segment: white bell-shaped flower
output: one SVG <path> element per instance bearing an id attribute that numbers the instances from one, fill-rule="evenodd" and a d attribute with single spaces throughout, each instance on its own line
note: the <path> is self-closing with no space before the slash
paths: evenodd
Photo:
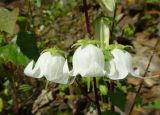
<path id="1" fill-rule="evenodd" d="M 108 62 L 106 62 L 106 67 L 107 75 L 109 78 L 114 80 L 123 79 L 126 77 L 127 77 L 128 74 L 131 74 L 133 76 L 139 77 L 139 74 L 135 71 L 134 70 L 132 64 L 132 58 L 130 54 L 126 51 L 118 49 L 115 49 L 111 51 L 111 55 L 112 54 L 114 58 L 112 59 Z"/>
<path id="2" fill-rule="evenodd" d="M 88 45 L 84 46 L 82 46 L 78 47 L 75 52 L 73 56 L 73 76 L 75 76 L 79 74 L 83 77 L 93 77 L 104 76 L 105 72 L 104 67 L 105 62 L 104 61 L 104 57 L 103 53 L 101 49 L 91 44 Z"/>
<path id="3" fill-rule="evenodd" d="M 69 70 L 67 61 L 63 56 L 59 55 L 53 55 L 49 52 L 44 52 L 39 58 L 36 63 L 34 67 L 34 62 L 32 61 L 28 64 L 24 70 L 24 73 L 25 75 L 37 78 L 41 78 L 41 77 L 45 76 L 47 80 L 57 83 L 61 83 L 64 84 L 68 83 L 69 75 Z"/>

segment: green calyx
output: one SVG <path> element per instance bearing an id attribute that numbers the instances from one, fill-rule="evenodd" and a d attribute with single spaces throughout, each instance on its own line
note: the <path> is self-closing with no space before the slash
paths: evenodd
<path id="1" fill-rule="evenodd" d="M 97 40 L 91 40 L 85 39 L 86 40 L 82 39 L 82 40 L 78 40 L 77 43 L 73 44 L 72 47 L 85 46 L 89 44 L 98 45 L 101 43 Z"/>
<path id="2" fill-rule="evenodd" d="M 105 61 L 108 61 L 113 58 L 113 56 L 110 51 L 111 50 L 105 49 L 103 50 Z"/>
<path id="3" fill-rule="evenodd" d="M 42 51 L 42 53 L 47 52 L 49 52 L 53 55 L 60 55 L 65 56 L 65 52 L 61 50 L 61 49 L 57 47 L 52 47 L 54 48 L 48 48 Z"/>
<path id="4" fill-rule="evenodd" d="M 111 53 L 112 50 L 117 49 L 125 50 L 131 48 L 132 48 L 132 46 L 119 44 L 112 44 L 108 46 L 103 49 L 104 57 L 105 57 L 105 61 L 108 61 L 113 58 L 113 55 Z"/>
<path id="5" fill-rule="evenodd" d="M 116 44 L 112 44 L 104 48 L 106 49 L 111 51 L 111 50 L 115 49 L 119 49 L 124 50 L 132 48 L 132 46 L 128 45 Z"/>

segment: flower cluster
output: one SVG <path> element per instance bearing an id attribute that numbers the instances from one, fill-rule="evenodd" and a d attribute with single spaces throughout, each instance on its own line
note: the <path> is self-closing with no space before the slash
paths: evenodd
<path id="1" fill-rule="evenodd" d="M 69 83 L 71 75 L 72 76 L 76 77 L 74 76 L 80 75 L 83 77 L 107 77 L 113 80 L 124 79 L 129 73 L 133 76 L 138 76 L 138 74 L 133 70 L 132 63 L 132 58 L 130 54 L 126 51 L 119 49 L 115 48 L 110 51 L 112 58 L 106 61 L 105 62 L 105 57 L 103 52 L 102 49 L 92 44 L 87 44 L 89 45 L 83 45 L 78 47 L 75 52 L 73 56 L 72 62 L 73 64 L 73 68 L 70 72 L 69 70 L 68 63 L 66 59 L 61 55 L 56 53 L 57 54 L 52 53 L 49 51 L 47 51 L 41 54 L 41 55 L 37 61 L 34 66 L 34 61 L 31 61 L 26 67 L 24 71 L 25 75 L 37 78 L 41 78 L 41 77 L 45 76 L 47 80 L 52 81 L 56 83 L 60 83 L 65 84 Z"/>
<path id="2" fill-rule="evenodd" d="M 73 55 L 72 64 L 72 70 L 69 70 L 68 63 L 64 56 L 60 55 L 62 52 L 58 50 L 53 50 L 52 48 L 43 52 L 35 64 L 34 65 L 34 61 L 31 61 L 26 67 L 24 71 L 25 75 L 37 78 L 41 78 L 41 77 L 45 76 L 47 80 L 52 81 L 56 83 L 61 83 L 63 84 L 72 83 L 74 79 L 71 79 L 71 77 L 75 78 L 77 75 L 81 75 L 83 77 L 108 77 L 109 79 L 116 80 L 127 78 L 128 74 L 139 77 L 139 73 L 134 71 L 133 67 L 132 66 L 132 58 L 130 54 L 122 48 L 116 47 L 108 48 L 109 44 L 109 37 L 110 32 L 109 29 L 110 23 L 110 19 L 106 17 L 96 18 L 94 25 L 95 23 L 95 39 L 98 39 L 96 40 L 80 40 L 73 46 L 79 46 Z M 115 9 L 116 4 L 116 0 L 96 0 L 105 12 L 113 12 Z M 93 44 L 98 44 L 99 41 L 101 47 L 102 48 L 100 48 Z M 115 45 L 111 45 L 109 46 L 113 46 Z"/>

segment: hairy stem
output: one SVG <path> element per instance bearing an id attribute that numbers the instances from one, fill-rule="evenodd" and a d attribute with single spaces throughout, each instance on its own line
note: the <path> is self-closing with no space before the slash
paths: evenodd
<path id="1" fill-rule="evenodd" d="M 158 39 L 154 47 L 153 52 L 153 53 L 149 59 L 149 61 L 144 74 L 143 73 L 143 77 L 146 77 L 147 73 L 149 68 L 154 55 L 157 47 L 159 43 L 160 40 Z M 129 112 L 128 115 L 131 115 L 134 107 L 135 105 L 135 101 L 140 92 L 141 89 L 143 84 L 144 80 L 142 79 L 137 91 L 135 96 L 133 100 L 133 103 Z"/>
<path id="2" fill-rule="evenodd" d="M 88 13 L 87 1 L 85 0 L 83 0 L 84 11 L 85 15 L 86 23 L 86 28 L 90 38 L 91 38 L 91 31 L 90 22 L 89 18 Z"/>

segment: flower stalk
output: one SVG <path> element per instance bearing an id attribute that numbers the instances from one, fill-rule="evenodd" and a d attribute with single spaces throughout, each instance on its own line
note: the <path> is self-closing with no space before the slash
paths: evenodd
<path id="1" fill-rule="evenodd" d="M 88 0 L 83 0 L 84 10 L 85 14 L 86 24 L 87 32 L 88 32 L 90 39 L 91 37 L 91 31 L 90 28 L 91 30 L 90 26 L 90 22 L 88 14 L 87 1 Z M 96 79 L 97 78 L 93 77 L 94 88 L 95 98 L 95 102 L 98 112 L 99 115 L 101 115 L 100 104 L 99 105 L 98 93 L 98 89 L 96 83 Z"/>
<path id="2" fill-rule="evenodd" d="M 90 22 L 89 18 L 88 13 L 87 0 L 83 0 L 84 10 L 86 21 L 86 28 L 90 38 L 91 38 L 91 33 Z"/>
<path id="3" fill-rule="evenodd" d="M 113 17 L 114 20 L 111 27 L 110 36 L 110 43 L 114 42 L 113 41 L 113 35 L 115 23 L 116 14 L 117 8 L 117 3 L 115 1 L 115 7 Z M 114 91 L 114 84 L 112 80 L 109 82 L 110 88 L 111 89 L 109 90 Z M 115 105 L 111 104 L 111 110 L 114 111 L 114 106 Z"/>
<path id="4" fill-rule="evenodd" d="M 45 90 L 48 91 L 49 81 L 47 80 L 46 79 Z"/>

